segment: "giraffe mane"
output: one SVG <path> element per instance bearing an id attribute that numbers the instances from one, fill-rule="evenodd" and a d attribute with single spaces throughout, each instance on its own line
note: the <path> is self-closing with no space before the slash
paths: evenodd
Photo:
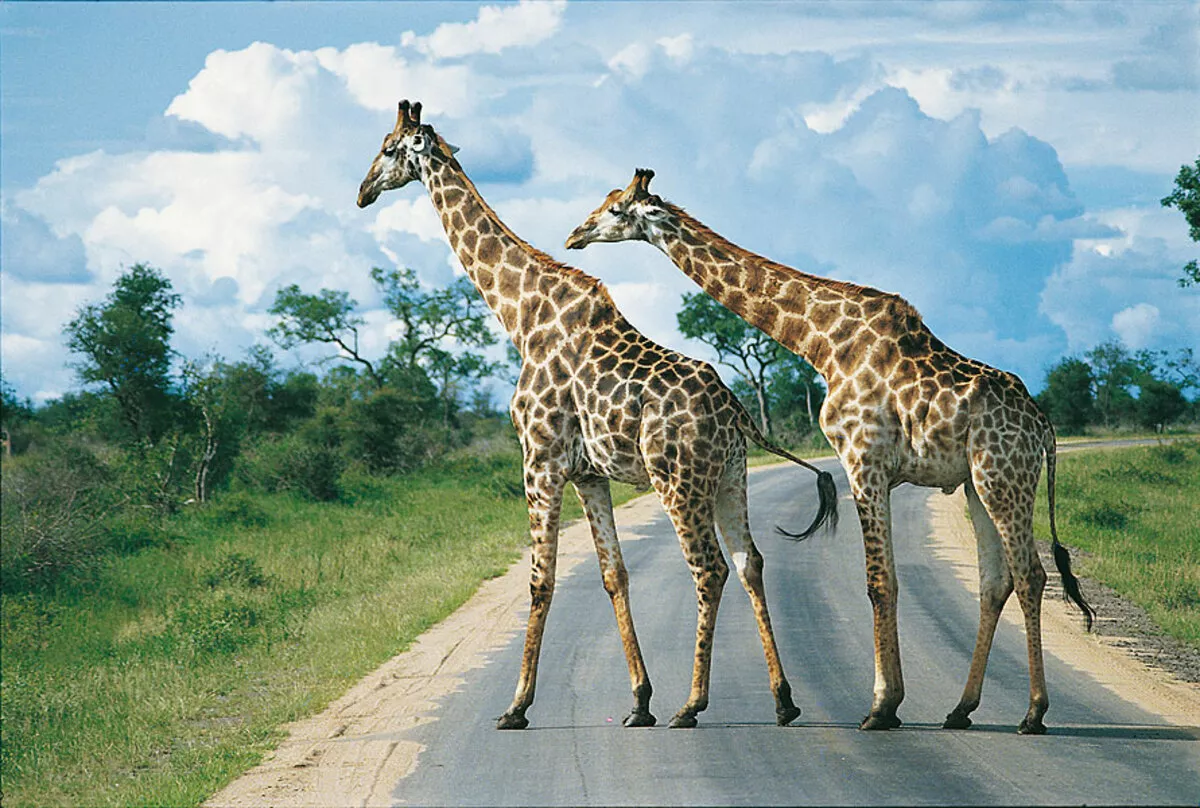
<path id="1" fill-rule="evenodd" d="M 467 191 L 500 228 L 504 234 L 515 242 L 540 266 L 557 274 L 564 275 L 580 281 L 598 294 L 616 311 L 616 306 L 605 284 L 599 279 L 575 267 L 565 264 L 532 245 L 513 231 L 484 199 L 473 182 L 452 154 L 444 154 L 443 157 L 463 180 Z"/>
<path id="2" fill-rule="evenodd" d="M 919 311 L 902 296 L 867 286 L 811 274 L 777 262 L 749 250 L 727 239 L 691 215 L 681 206 L 660 199 L 662 206 L 676 218 L 684 220 L 704 238 L 709 240 L 720 241 L 726 250 L 738 260 L 821 283 L 825 287 L 849 296 L 877 295 L 892 298 L 899 307 L 897 314 L 916 319 L 919 325 L 923 325 L 923 319 Z"/>

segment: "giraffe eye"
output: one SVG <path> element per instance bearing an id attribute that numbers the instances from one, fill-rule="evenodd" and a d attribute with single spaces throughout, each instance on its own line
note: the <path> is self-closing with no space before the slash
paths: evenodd
<path id="1" fill-rule="evenodd" d="M 390 144 L 383 149 L 383 154 L 388 157 L 394 157 L 396 152 L 396 147 L 394 144 Z"/>

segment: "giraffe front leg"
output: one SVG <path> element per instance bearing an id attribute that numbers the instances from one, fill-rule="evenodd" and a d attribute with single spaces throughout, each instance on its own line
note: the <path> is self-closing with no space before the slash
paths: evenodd
<path id="1" fill-rule="evenodd" d="M 610 487 L 607 479 L 598 478 L 574 484 L 589 521 L 605 589 L 611 600 L 629 670 L 634 706 L 622 724 L 627 727 L 647 727 L 656 725 L 656 718 L 649 710 L 652 689 L 635 630 L 629 603 L 628 578 L 617 536 L 613 514 Z"/>
<path id="2" fill-rule="evenodd" d="M 866 566 L 868 596 L 872 604 L 874 623 L 875 673 L 874 696 L 870 713 L 860 722 L 860 730 L 879 730 L 896 728 L 902 724 L 896 713 L 904 695 L 898 636 L 897 605 L 898 585 L 891 542 L 890 505 L 888 489 L 883 486 L 860 488 L 852 477 L 851 481 L 862 528 Z"/>
<path id="3" fill-rule="evenodd" d="M 524 729 L 529 723 L 525 714 L 534 698 L 537 670 L 546 619 L 554 591 L 560 507 L 565 480 L 549 474 L 535 474 L 526 469 L 526 487 L 531 529 L 532 552 L 531 565 L 531 601 L 520 674 L 513 702 L 506 712 L 497 720 L 497 729 Z"/>

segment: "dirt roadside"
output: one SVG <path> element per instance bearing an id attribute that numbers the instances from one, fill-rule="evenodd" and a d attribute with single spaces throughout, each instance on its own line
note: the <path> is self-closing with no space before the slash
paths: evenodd
<path id="1" fill-rule="evenodd" d="M 1139 611 L 1109 593 L 1099 611 L 1098 630 L 1090 634 L 1085 633 L 1080 613 L 1063 600 L 1060 580 L 1048 551 L 1043 548 L 1042 561 L 1049 574 L 1043 600 L 1043 649 L 1082 673 L 1087 674 L 1122 698 L 1175 725 L 1200 727 L 1200 685 L 1176 677 L 1164 666 L 1148 666 L 1137 650 L 1147 647 L 1148 637 L 1127 616 Z M 976 597 L 979 591 L 974 534 L 966 510 L 966 499 L 962 487 L 949 496 L 934 494 L 929 500 L 932 530 L 929 542 L 935 556 L 951 563 L 955 574 Z M 1023 628 L 1023 617 L 1013 598 L 1004 610 L 1002 619 Z M 1089 586 L 1086 590 L 1094 605 L 1099 605 Z M 1119 603 L 1124 607 L 1113 609 Z"/>
<path id="2" fill-rule="evenodd" d="M 395 784 L 413 770 L 422 746 L 403 737 L 407 729 L 436 719 L 438 700 L 458 690 L 467 672 L 485 665 L 491 654 L 524 629 L 528 606 L 529 552 L 503 575 L 488 581 L 455 613 L 420 636 L 408 650 L 392 658 L 319 714 L 287 726 L 288 736 L 265 760 L 208 800 L 206 806 L 241 806 L 261 808 L 268 806 L 365 806 L 390 805 Z M 579 520 L 561 530 L 556 578 L 561 581 L 575 572 L 580 563 L 595 556 L 587 521 Z M 622 542 L 639 539 L 639 528 L 662 511 L 655 496 L 643 496 L 615 509 Z"/>
<path id="3" fill-rule="evenodd" d="M 405 738 L 407 729 L 437 719 L 438 700 L 458 690 L 467 672 L 485 665 L 492 654 L 523 629 L 528 605 L 528 554 L 502 576 L 484 583 L 476 594 L 454 614 L 419 637 L 410 649 L 388 661 L 319 714 L 288 726 L 288 736 L 268 758 L 212 797 L 205 805 L 262 808 L 269 806 L 386 806 L 397 783 L 414 769 L 422 746 Z M 1134 703 L 1175 725 L 1200 726 L 1200 686 L 1180 681 L 1162 669 L 1150 668 L 1120 646 L 1124 638 L 1084 634 L 1078 614 L 1070 611 L 1056 594 L 1057 576 L 1052 574 L 1044 605 L 1044 642 L 1047 651 Z M 932 495 L 929 501 L 933 530 L 929 542 L 934 553 L 952 564 L 956 574 L 970 591 L 978 593 L 974 537 L 965 509 L 962 490 L 950 496 Z M 565 528 L 560 536 L 559 581 L 575 572 L 580 563 L 594 556 L 589 529 L 582 519 Z M 648 494 L 615 510 L 623 542 L 640 538 L 639 528 L 661 512 L 656 498 Z M 1008 608 L 1003 617 L 1020 623 L 1018 608 Z"/>

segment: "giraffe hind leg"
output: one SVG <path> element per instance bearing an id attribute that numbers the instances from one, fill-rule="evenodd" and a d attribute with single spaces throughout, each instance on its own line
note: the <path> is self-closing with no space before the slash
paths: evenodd
<path id="1" fill-rule="evenodd" d="M 1013 586 L 1023 613 L 1029 668 L 1029 708 L 1017 730 L 1022 734 L 1044 734 L 1046 730 L 1043 719 L 1049 705 L 1045 676 L 1041 631 L 1041 601 L 1046 579 L 1046 574 L 1037 552 L 1032 529 L 1034 498 L 1036 491 L 1037 473 L 1014 479 L 977 481 L 976 486 L 981 500 L 1002 539 L 1005 556 L 1012 575 Z"/>
<path id="2" fill-rule="evenodd" d="M 801 710 L 794 704 L 790 687 L 783 670 L 768 610 L 763 579 L 763 558 L 753 542 L 748 522 L 744 468 L 730 474 L 724 481 L 718 496 L 716 514 L 718 525 L 732 557 L 739 579 L 751 600 L 767 664 L 771 688 L 775 701 L 776 722 L 780 726 L 787 726 L 801 714 Z"/>
<path id="3" fill-rule="evenodd" d="M 628 576 L 618 541 L 613 514 L 609 483 L 607 479 L 598 478 L 574 484 L 584 508 L 591 528 L 604 586 L 611 600 L 629 670 L 635 705 L 622 724 L 627 727 L 647 727 L 656 725 L 656 719 L 649 709 L 652 689 L 635 630 L 629 603 Z"/>
<path id="4" fill-rule="evenodd" d="M 949 729 L 966 729 L 972 724 L 969 714 L 979 706 L 986 667 L 998 621 L 1005 604 L 1013 590 L 1013 584 L 1001 537 L 970 481 L 965 486 L 968 505 L 976 538 L 980 581 L 980 619 L 977 637 L 966 684 L 960 702 L 946 718 L 943 727 Z"/>
<path id="5" fill-rule="evenodd" d="M 697 596 L 697 626 L 692 683 L 688 700 L 673 717 L 669 723 L 670 728 L 691 728 L 697 725 L 697 714 L 708 708 L 712 653 L 716 619 L 722 593 L 729 571 L 718 543 L 711 507 L 700 507 L 694 502 L 674 502 L 664 497 L 664 505 L 675 527 L 686 560 L 693 577 Z"/>

